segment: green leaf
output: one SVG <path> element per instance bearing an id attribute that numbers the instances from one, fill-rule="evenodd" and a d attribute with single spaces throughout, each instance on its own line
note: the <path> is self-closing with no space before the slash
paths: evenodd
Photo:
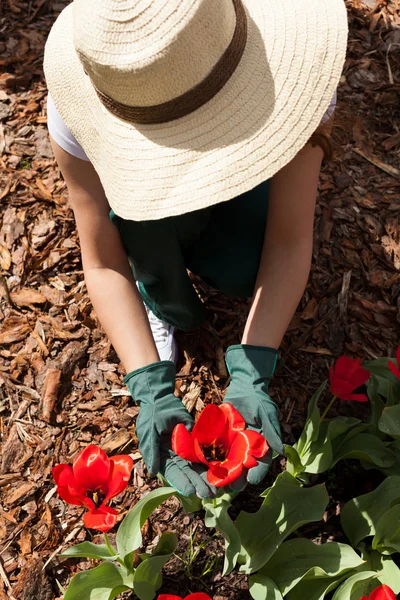
<path id="1" fill-rule="evenodd" d="M 249 582 L 249 590 L 250 594 L 254 600 L 283 600 L 283 597 L 280 592 L 273 580 L 266 576 L 265 576 L 258 573 L 250 577 Z"/>
<path id="2" fill-rule="evenodd" d="M 388 446 L 386 447 L 393 452 L 395 456 L 395 460 L 394 464 L 390 467 L 386 469 L 380 469 L 386 476 L 400 476 L 400 440 L 396 440 L 386 445 Z"/>
<path id="3" fill-rule="evenodd" d="M 204 499 L 202 503 L 206 512 L 205 517 L 205 525 L 210 528 L 215 528 L 223 535 L 225 542 L 225 553 L 224 566 L 222 575 L 224 576 L 232 571 L 236 564 L 241 548 L 241 542 L 239 534 L 235 525 L 228 514 L 228 510 L 230 506 L 230 497 L 228 493 L 213 499 Z"/>
<path id="4" fill-rule="evenodd" d="M 301 461 L 297 451 L 294 446 L 286 445 L 284 447 L 284 451 L 287 458 L 286 468 L 289 473 L 295 477 L 299 475 L 304 471 L 304 467 Z"/>
<path id="5" fill-rule="evenodd" d="M 365 571 L 353 575 L 349 578 L 338 588 L 333 596 L 332 600 L 357 600 L 361 597 L 360 588 L 366 581 L 370 581 L 377 578 L 377 573 L 370 571 Z"/>
<path id="6" fill-rule="evenodd" d="M 176 497 L 182 505 L 183 509 L 186 513 L 191 514 L 200 511 L 202 507 L 202 503 L 200 498 L 195 495 L 189 496 L 184 496 L 175 490 L 175 495 Z M 168 482 L 159 472 L 157 476 L 160 483 L 164 487 L 170 487 Z"/>
<path id="7" fill-rule="evenodd" d="M 286 541 L 281 545 L 269 561 L 258 573 L 273 578 L 283 595 L 285 595 L 303 579 L 309 580 L 316 578 L 315 567 L 319 568 L 319 577 L 328 578 L 335 578 L 339 577 L 363 564 L 363 560 L 349 545 L 332 542 L 319 545 L 303 538 Z"/>
<path id="8" fill-rule="evenodd" d="M 382 412 L 385 407 L 385 403 L 381 397 L 378 392 L 378 381 L 373 374 L 368 381 L 368 396 L 370 400 L 371 406 L 371 413 L 370 422 L 372 430 L 371 433 L 378 434 L 378 424 L 382 414 Z"/>
<path id="9" fill-rule="evenodd" d="M 140 500 L 128 513 L 122 522 L 118 530 L 116 540 L 119 554 L 124 561 L 129 570 L 132 564 L 132 553 L 141 546 L 142 542 L 141 528 L 151 513 L 163 502 L 170 497 L 175 494 L 175 490 L 170 487 L 161 487 L 152 491 Z"/>
<path id="10" fill-rule="evenodd" d="M 59 556 L 70 558 L 84 557 L 101 560 L 114 560 L 119 557 L 116 553 L 112 554 L 107 546 L 108 545 L 99 544 L 99 545 L 89 542 L 83 542 L 67 549 Z"/>
<path id="11" fill-rule="evenodd" d="M 382 515 L 377 524 L 374 538 L 372 544 L 373 549 L 379 550 L 382 554 L 391 554 L 395 552 L 400 552 L 400 503 L 391 508 L 384 514 Z"/>
<path id="12" fill-rule="evenodd" d="M 339 586 L 348 576 L 348 574 L 335 577 L 324 577 L 324 571 L 316 567 L 309 571 L 309 577 L 303 579 L 286 595 L 286 600 L 304 600 L 305 598 L 308 600 L 323 600 L 328 594 Z"/>
<path id="13" fill-rule="evenodd" d="M 400 401 L 400 396 L 398 392 L 398 388 L 393 385 L 392 381 L 388 380 L 388 385 L 387 408 L 396 404 Z"/>
<path id="14" fill-rule="evenodd" d="M 360 541 L 366 537 L 375 535 L 378 522 L 380 518 L 392 505 L 400 500 L 400 477 L 396 476 L 386 478 L 373 492 L 352 499 L 342 508 L 341 515 L 341 524 L 347 536 L 355 548 Z"/>
<path id="15" fill-rule="evenodd" d="M 57 579 L 55 580 L 58 588 L 60 592 L 64 595 L 66 592 L 66 591 L 62 586 L 60 582 Z"/>
<path id="16" fill-rule="evenodd" d="M 325 380 L 310 400 L 308 406 L 308 411 L 307 420 L 303 430 L 298 441 L 294 446 L 296 449 L 300 458 L 308 451 L 310 444 L 318 438 L 320 422 L 320 412 L 318 408 L 318 402 L 322 392 L 326 389 L 327 380 Z"/>
<path id="17" fill-rule="evenodd" d="M 297 480 L 287 472 L 283 472 L 277 478 L 273 486 L 264 492 L 265 498 L 263 504 L 257 512 L 252 514 L 242 511 L 235 524 L 241 540 L 242 548 L 238 560 L 242 564 L 240 571 L 250 574 L 261 568 L 271 558 L 285 538 L 299 527 L 306 523 L 321 520 L 329 500 L 325 487 L 320 485 L 309 488 L 302 488 Z"/>
<path id="18" fill-rule="evenodd" d="M 400 439 L 400 404 L 384 408 L 378 426 L 380 431 L 396 439 Z"/>
<path id="19" fill-rule="evenodd" d="M 337 453 L 334 454 L 333 466 L 342 459 L 358 459 L 370 464 L 374 465 L 379 468 L 389 468 L 395 463 L 395 456 L 393 452 L 385 446 L 383 442 L 375 436 L 367 433 L 360 433 L 343 443 Z"/>
<path id="20" fill-rule="evenodd" d="M 133 590 L 140 600 L 153 600 L 162 582 L 161 571 L 164 566 L 176 549 L 177 543 L 177 538 L 175 534 L 170 532 L 163 533 L 157 546 L 152 555 L 146 556 L 146 560 L 140 563 L 135 572 L 133 578 Z"/>
<path id="21" fill-rule="evenodd" d="M 176 492 L 175 495 L 182 505 L 183 509 L 186 513 L 191 514 L 200 511 L 202 507 L 202 500 L 195 495 L 189 496 L 184 496 Z"/>
<path id="22" fill-rule="evenodd" d="M 112 600 L 118 596 L 121 592 L 129 589 L 128 582 L 122 569 L 107 560 L 94 569 L 81 572 L 74 576 L 69 585 L 63 600 Z"/>
<path id="23" fill-rule="evenodd" d="M 362 551 L 362 557 L 365 562 L 360 570 L 374 571 L 378 573 L 377 581 L 381 584 L 387 584 L 397 595 L 400 591 L 400 570 L 390 556 L 384 555 L 377 551 L 363 548 Z M 377 584 L 375 581 L 371 586 L 364 594 L 369 595 L 370 593 Z"/>
<path id="24" fill-rule="evenodd" d="M 343 439 L 360 424 L 360 420 L 350 417 L 339 417 L 329 420 L 325 420 L 321 423 L 319 435 L 317 440 L 311 444 L 308 452 L 302 459 L 306 472 L 315 474 L 324 472 L 332 466 L 333 460 L 333 449 L 335 440 Z M 338 440 L 336 445 L 340 445 Z"/>
<path id="25" fill-rule="evenodd" d="M 373 378 L 377 386 L 377 392 L 387 399 L 390 392 L 389 387 L 391 387 L 391 393 L 393 394 L 393 398 L 399 402 L 400 398 L 400 380 L 388 369 L 388 361 L 393 359 L 386 357 L 380 358 L 370 361 L 364 361 L 363 367 L 370 371 L 373 375 Z M 371 377 L 368 383 L 368 389 L 371 382 Z"/>

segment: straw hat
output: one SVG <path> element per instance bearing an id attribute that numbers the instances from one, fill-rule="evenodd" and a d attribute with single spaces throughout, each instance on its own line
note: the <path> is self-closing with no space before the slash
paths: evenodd
<path id="1" fill-rule="evenodd" d="M 249 190 L 272 176 L 293 158 L 315 131 L 330 103 L 339 81 L 345 57 L 347 37 L 347 20 L 344 0 L 75 0 L 58 16 L 46 44 L 44 67 L 49 91 L 65 123 L 82 147 L 98 173 L 110 205 L 118 216 L 133 220 L 159 219 L 207 207 L 230 199 Z"/>

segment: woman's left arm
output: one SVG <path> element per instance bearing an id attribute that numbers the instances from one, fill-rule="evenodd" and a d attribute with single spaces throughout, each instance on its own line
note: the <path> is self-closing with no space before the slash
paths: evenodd
<path id="1" fill-rule="evenodd" d="M 292 161 L 277 173 L 270 182 L 268 217 L 263 248 L 253 300 L 241 344 L 278 348 L 301 298 L 308 279 L 311 263 L 313 239 L 313 226 L 319 176 L 323 153 L 320 147 L 307 144 Z"/>

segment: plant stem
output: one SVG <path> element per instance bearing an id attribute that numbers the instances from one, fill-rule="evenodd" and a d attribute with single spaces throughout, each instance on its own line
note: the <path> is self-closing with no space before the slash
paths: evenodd
<path id="1" fill-rule="evenodd" d="M 334 395 L 328 406 L 327 406 L 322 415 L 320 418 L 320 421 L 322 421 L 326 416 L 329 411 L 337 398 L 337 395 Z"/>
<path id="2" fill-rule="evenodd" d="M 127 570 L 127 572 L 130 572 L 127 568 L 124 562 L 117 554 L 116 549 L 112 546 L 106 533 L 104 531 L 104 537 L 106 545 L 113 559 L 120 564 L 123 568 Z"/>
<path id="3" fill-rule="evenodd" d="M 106 545 L 111 555 L 115 556 L 116 554 L 115 548 L 112 546 L 106 533 L 104 533 L 104 537 Z"/>

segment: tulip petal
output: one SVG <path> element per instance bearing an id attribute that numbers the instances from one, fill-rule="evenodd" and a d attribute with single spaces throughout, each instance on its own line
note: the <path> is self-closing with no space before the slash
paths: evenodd
<path id="1" fill-rule="evenodd" d="M 370 595 L 369 600 L 396 600 L 396 596 L 395 594 L 390 587 L 384 584 L 375 589 Z"/>
<path id="2" fill-rule="evenodd" d="M 369 401 L 368 397 L 364 394 L 346 394 L 341 397 L 341 400 L 348 401 L 364 402 L 368 402 Z"/>
<path id="3" fill-rule="evenodd" d="M 122 455 L 118 455 L 110 457 L 110 460 L 112 464 L 112 468 L 111 477 L 112 477 L 117 473 L 121 473 L 123 477 L 124 481 L 128 482 L 129 481 L 134 464 L 133 459 L 129 455 L 125 455 L 121 454 Z"/>
<path id="4" fill-rule="evenodd" d="M 399 344 L 396 350 L 396 359 L 399 366 L 400 368 L 400 344 Z"/>
<path id="5" fill-rule="evenodd" d="M 159 595 L 157 600 L 184 600 L 179 596 L 168 594 L 161 594 L 163 595 Z"/>
<path id="6" fill-rule="evenodd" d="M 227 417 L 220 407 L 213 404 L 210 404 L 205 407 L 201 413 L 193 428 L 192 435 L 194 440 L 197 439 L 200 445 L 211 445 L 214 441 L 223 436 L 228 424 Z"/>
<path id="7" fill-rule="evenodd" d="M 57 491 L 60 497 L 66 502 L 73 505 L 81 506 L 85 506 L 89 508 L 94 508 L 94 505 L 89 498 L 86 498 L 84 490 L 80 489 L 76 482 L 71 465 L 61 464 L 53 467 L 52 471 L 53 477 L 57 485 Z"/>
<path id="8" fill-rule="evenodd" d="M 105 497 L 103 502 L 106 503 L 113 498 L 119 494 L 124 490 L 125 490 L 128 484 L 128 481 L 124 480 L 122 473 L 116 473 L 109 481 L 108 493 Z"/>
<path id="9" fill-rule="evenodd" d="M 207 465 L 208 466 L 209 464 L 205 457 L 197 439 L 194 439 L 194 449 L 196 457 L 196 462 L 201 462 Z"/>
<path id="10" fill-rule="evenodd" d="M 61 486 L 64 487 L 70 485 L 73 487 L 77 487 L 73 471 L 71 466 L 67 464 L 60 464 L 52 467 L 52 474 L 57 486 Z"/>
<path id="11" fill-rule="evenodd" d="M 63 487 L 57 486 L 57 492 L 62 499 L 66 502 L 73 505 L 82 506 L 90 510 L 94 509 L 95 505 L 93 501 L 88 497 L 80 496 L 75 495 L 73 491 L 72 491 L 67 487 Z"/>
<path id="12" fill-rule="evenodd" d="M 104 503 L 116 496 L 124 490 L 128 484 L 134 464 L 132 458 L 128 455 L 117 455 L 109 458 L 112 466 L 108 486 L 108 493 L 104 501 Z"/>
<path id="13" fill-rule="evenodd" d="M 361 367 L 352 375 L 351 381 L 355 389 L 365 384 L 369 379 L 371 375 L 370 371 Z"/>
<path id="14" fill-rule="evenodd" d="M 338 378 L 345 380 L 350 380 L 355 372 L 361 367 L 361 363 L 360 359 L 356 358 L 351 358 L 344 355 L 339 357 L 336 361 L 334 368 L 335 374 Z"/>
<path id="15" fill-rule="evenodd" d="M 331 392 L 342 400 L 349 399 L 348 396 L 357 388 L 366 383 L 370 376 L 370 372 L 362 367 L 362 362 L 358 359 L 352 359 L 346 356 L 340 356 L 333 367 L 332 365 L 329 372 L 330 386 Z M 366 400 L 358 400 L 362 402 Z"/>
<path id="16" fill-rule="evenodd" d="M 336 376 L 333 372 L 333 366 L 330 369 L 330 389 L 333 394 L 342 399 L 342 396 L 350 394 L 356 387 L 350 382 L 342 380 Z"/>
<path id="17" fill-rule="evenodd" d="M 251 452 L 254 457 L 258 458 L 262 458 L 268 452 L 269 448 L 267 441 L 263 435 L 256 431 L 248 430 L 244 432 L 248 437 L 250 441 L 251 447 Z"/>
<path id="18" fill-rule="evenodd" d="M 118 513 L 118 511 L 110 507 L 105 506 L 101 506 L 101 507 L 92 511 L 85 513 L 83 520 L 85 527 L 90 529 L 94 529 L 98 531 L 105 532 L 109 531 L 116 524 Z"/>
<path id="19" fill-rule="evenodd" d="M 246 468 L 250 468 L 257 465 L 257 461 L 253 458 L 252 453 L 251 442 L 248 435 L 249 432 L 245 431 L 241 431 L 236 434 L 234 439 L 230 447 L 227 459 L 230 460 L 240 461 Z"/>
<path id="20" fill-rule="evenodd" d="M 240 412 L 229 403 L 225 402 L 218 407 L 222 410 L 226 416 L 228 420 L 228 424 L 230 429 L 237 431 L 242 431 L 245 429 L 246 425 L 245 421 Z"/>
<path id="21" fill-rule="evenodd" d="M 390 370 L 396 377 L 400 379 L 400 369 L 396 367 L 395 363 L 393 361 L 389 361 L 388 364 L 388 366 Z M 399 358 L 397 358 L 397 362 L 399 366 L 400 365 Z"/>
<path id="22" fill-rule="evenodd" d="M 222 487 L 228 485 L 237 479 L 241 474 L 243 470 L 243 463 L 238 460 L 227 460 L 222 463 L 209 463 L 210 467 L 207 473 L 207 481 L 216 487 Z"/>
<path id="23" fill-rule="evenodd" d="M 182 458 L 191 462 L 199 462 L 199 460 L 195 453 L 194 442 L 192 435 L 192 433 L 187 430 L 184 424 L 180 423 L 174 427 L 171 438 L 171 443 L 172 449 L 176 454 Z"/>
<path id="24" fill-rule="evenodd" d="M 247 431 L 238 432 L 234 441 L 231 446 L 228 456 L 228 459 L 242 460 L 244 467 L 249 468 L 256 466 L 257 462 L 254 458 L 262 458 L 267 452 L 269 447 L 266 440 L 259 432 L 252 430 L 245 430 Z"/>
<path id="25" fill-rule="evenodd" d="M 106 453 L 100 448 L 94 445 L 90 445 L 81 451 L 74 461 L 73 466 L 74 475 L 78 485 L 88 490 L 102 490 L 103 494 L 108 494 L 109 479 L 112 467 L 112 463 Z"/>
<path id="26" fill-rule="evenodd" d="M 373 591 L 370 595 L 369 600 L 396 600 L 396 596 L 392 590 L 391 588 L 386 585 L 381 585 Z"/>

